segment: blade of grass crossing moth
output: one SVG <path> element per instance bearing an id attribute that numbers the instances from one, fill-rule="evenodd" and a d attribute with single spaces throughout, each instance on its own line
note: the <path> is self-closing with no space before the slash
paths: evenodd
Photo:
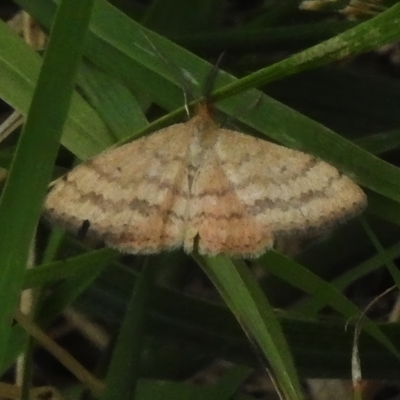
<path id="1" fill-rule="evenodd" d="M 136 387 L 140 369 L 140 361 L 144 335 L 145 315 L 145 311 L 149 304 L 149 299 L 155 276 L 160 264 L 152 262 L 156 259 L 151 257 L 145 257 L 141 273 L 137 281 L 126 311 L 125 317 L 121 327 L 105 382 L 106 387 L 101 399 L 105 400 L 124 399 L 128 400 L 136 398 Z"/>
<path id="2" fill-rule="evenodd" d="M 303 399 L 301 388 L 290 351 L 280 325 L 270 305 L 255 279 L 244 262 L 238 261 L 232 262 L 227 256 L 203 257 L 196 255 L 195 259 L 214 284 L 244 330 L 250 340 L 259 349 L 270 364 L 279 389 L 286 399 Z"/>
<path id="3" fill-rule="evenodd" d="M 0 278 L 0 366 L 2 362 L 10 333 L 12 318 L 22 286 L 29 249 L 41 211 L 42 204 L 51 175 L 58 148 L 63 126 L 67 116 L 74 87 L 76 73 L 81 57 L 84 39 L 92 9 L 93 0 L 70 0 L 61 2 L 51 33 L 48 46 L 25 126 L 22 132 L 6 184 L 0 200 Z M 71 25 L 71 18 L 76 22 Z"/>

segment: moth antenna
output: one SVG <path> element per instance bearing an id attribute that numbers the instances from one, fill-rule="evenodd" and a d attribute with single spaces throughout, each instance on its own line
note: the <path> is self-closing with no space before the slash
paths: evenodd
<path id="1" fill-rule="evenodd" d="M 184 106 L 187 114 L 189 118 L 191 117 L 189 109 L 190 98 L 194 99 L 193 91 L 188 84 L 188 80 L 184 78 L 184 74 L 180 68 L 166 57 L 162 53 L 152 42 L 142 29 L 142 34 L 156 55 L 162 60 L 173 76 L 178 82 L 181 87 L 183 92 L 184 102 Z"/>
<path id="2" fill-rule="evenodd" d="M 222 52 L 219 56 L 217 60 L 212 69 L 207 77 L 206 81 L 204 86 L 203 95 L 206 100 L 206 102 L 209 102 L 210 97 L 211 99 L 211 94 L 214 88 L 214 86 L 216 79 L 218 75 L 220 65 L 225 54 L 225 52 Z"/>

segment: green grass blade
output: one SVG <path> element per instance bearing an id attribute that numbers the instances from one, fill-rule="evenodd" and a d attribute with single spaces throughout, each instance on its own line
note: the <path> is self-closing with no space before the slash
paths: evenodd
<path id="1" fill-rule="evenodd" d="M 362 138 L 358 139 L 355 143 L 359 146 L 372 153 L 373 154 L 382 154 L 382 153 L 398 149 L 400 146 L 400 129 L 396 129 L 388 132 L 382 132 Z"/>
<path id="2" fill-rule="evenodd" d="M 400 206 L 398 202 L 391 199 L 385 197 L 378 193 L 367 191 L 368 197 L 368 212 L 383 219 L 400 226 Z"/>
<path id="3" fill-rule="evenodd" d="M 400 256 L 400 243 L 396 243 L 396 244 L 386 249 L 384 255 L 383 253 L 377 254 L 358 265 L 354 266 L 351 270 L 332 280 L 330 283 L 336 289 L 341 291 L 343 290 L 352 283 L 381 267 L 387 262 L 387 259 L 394 260 Z M 322 296 L 314 296 L 299 302 L 292 310 L 299 314 L 310 315 L 315 315 L 324 307 L 328 304 Z"/>
<path id="4" fill-rule="evenodd" d="M 374 49 L 387 43 L 394 41 L 400 37 L 400 4 L 396 4 L 391 8 L 371 19 L 328 40 L 292 56 L 275 64 L 271 67 L 267 67 L 245 77 L 227 87 L 219 89 L 212 97 L 216 100 L 223 99 L 250 89 L 287 76 L 334 62 L 350 55 L 354 55 Z"/>
<path id="5" fill-rule="evenodd" d="M 89 99 L 91 103 L 108 126 L 114 135 L 116 141 L 121 140 L 132 135 L 136 131 L 143 129 L 148 126 L 148 122 L 138 102 L 131 92 L 112 77 L 91 64 L 83 64 L 78 75 L 78 83 L 85 94 L 85 98 Z"/>
<path id="6" fill-rule="evenodd" d="M 45 250 L 43 254 L 42 261 L 43 264 L 50 263 L 55 259 L 60 246 L 60 245 L 65 237 L 66 233 L 64 229 L 60 228 L 56 227 L 58 228 L 53 228 L 49 236 Z"/>
<path id="7" fill-rule="evenodd" d="M 52 321 L 61 311 L 69 305 L 81 294 L 89 287 L 102 271 L 106 268 L 109 263 L 109 259 L 105 258 L 99 261 L 95 266 L 95 268 L 81 268 L 79 274 L 63 282 L 57 286 L 57 290 L 52 292 L 49 296 L 47 296 L 43 304 L 41 305 L 38 320 L 40 323 L 45 325 Z"/>
<path id="8" fill-rule="evenodd" d="M 39 319 L 42 326 L 46 326 L 48 324 L 68 306 L 72 304 L 81 293 L 90 286 L 98 276 L 119 254 L 109 249 L 103 249 L 91 253 L 78 256 L 64 262 L 55 262 L 48 265 L 39 266 L 37 273 L 35 269 L 26 271 L 24 284 L 29 287 L 33 284 L 39 283 L 44 284 L 59 278 L 70 278 L 58 285 L 55 292 L 49 295 L 41 306 L 39 313 Z M 17 325 L 12 328 L 12 335 L 11 340 L 4 354 L 5 361 L 4 365 L 0 368 L 0 374 L 9 368 L 20 352 L 25 343 L 26 337 L 25 332 Z M 71 267 L 71 271 L 65 270 L 64 267 Z"/>
<path id="9" fill-rule="evenodd" d="M 57 261 L 41 265 L 25 271 L 23 289 L 40 286 L 59 280 L 79 275 L 80 271 L 87 273 L 91 270 L 93 274 L 104 267 L 104 266 L 120 257 L 120 253 L 109 248 L 103 248 L 61 261 Z"/>
<path id="10" fill-rule="evenodd" d="M 283 334 L 279 323 L 272 308 L 246 265 L 242 262 L 237 261 L 233 263 L 227 256 L 205 257 L 195 256 L 196 259 L 218 290 L 253 344 L 260 350 L 270 363 L 279 388 L 284 394 L 286 399 L 303 399 L 302 392 L 289 348 Z"/>
<path id="11" fill-rule="evenodd" d="M 139 376 L 141 352 L 144 338 L 145 314 L 145 310 L 148 306 L 151 290 L 154 280 L 155 274 L 160 265 L 152 263 L 152 259 L 147 257 L 144 262 L 143 268 L 129 302 L 124 320 L 120 330 L 108 373 L 106 379 L 106 388 L 101 399 L 104 400 L 123 399 L 132 400 L 136 398 L 136 387 Z"/>
<path id="12" fill-rule="evenodd" d="M 92 1 L 72 0 L 62 2 L 54 24 L 28 117 L 20 139 L 3 194 L 0 201 L 0 272 L 0 365 L 4 356 L 10 333 L 12 318 L 22 286 L 24 271 L 27 262 L 29 249 L 41 211 L 42 204 L 51 175 L 64 123 L 68 113 L 77 70 L 83 49 L 83 41 L 87 28 L 92 8 Z M 74 25 L 70 24 L 71 17 L 75 20 Z"/>
<path id="13" fill-rule="evenodd" d="M 260 262 L 264 265 L 267 270 L 288 282 L 314 296 L 318 299 L 323 299 L 323 302 L 329 305 L 341 314 L 349 321 L 362 315 L 361 311 L 337 289 L 329 283 L 320 278 L 296 262 L 274 251 L 270 251 L 260 258 Z M 400 353 L 389 339 L 383 333 L 379 328 L 377 324 L 363 316 L 363 329 L 386 347 L 400 360 Z"/>
<path id="14" fill-rule="evenodd" d="M 385 260 L 386 267 L 391 275 L 394 281 L 398 288 L 400 288 L 400 273 L 397 268 L 392 259 L 388 255 L 388 254 L 380 242 L 367 222 L 363 217 L 361 221 L 363 227 L 377 251 Z"/>
<path id="15" fill-rule="evenodd" d="M 0 82 L 0 97 L 23 115 L 27 115 L 33 92 L 39 73 L 41 62 L 39 55 L 32 50 L 23 40 L 14 33 L 8 25 L 0 20 L 0 46 L 2 50 L 0 56 L 0 71 L 2 78 Z M 73 97 L 69 116 L 65 124 L 62 143 L 82 159 L 86 158 L 103 150 L 114 142 L 108 132 L 104 123 L 95 112 L 81 96 L 75 93 Z"/>

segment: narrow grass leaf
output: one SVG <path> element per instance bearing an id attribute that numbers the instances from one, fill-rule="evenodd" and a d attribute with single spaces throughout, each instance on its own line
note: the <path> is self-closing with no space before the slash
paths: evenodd
<path id="1" fill-rule="evenodd" d="M 143 129 L 148 126 L 148 122 L 138 102 L 132 93 L 120 83 L 112 77 L 95 66 L 87 63 L 82 65 L 78 77 L 78 82 L 86 97 L 108 126 L 113 134 L 116 142 L 130 136 L 135 132 Z"/>
<path id="2" fill-rule="evenodd" d="M 400 28 L 399 24 L 400 20 L 400 4 L 397 4 L 373 18 L 328 40 L 316 45 L 277 63 L 270 67 L 267 67 L 249 75 L 226 87 L 217 90 L 212 97 L 216 100 L 223 99 L 242 92 L 243 90 L 247 90 L 287 76 L 293 74 L 318 67 L 349 56 L 372 50 L 389 42 L 394 41 L 400 37 Z"/>
<path id="3" fill-rule="evenodd" d="M 370 152 L 377 155 L 390 151 L 395 150 L 400 148 L 400 129 L 396 129 L 386 132 L 381 132 L 374 135 L 367 136 L 359 139 L 355 141 L 357 145 Z"/>
<path id="4" fill-rule="evenodd" d="M 47 264 L 43 264 L 36 267 L 25 271 L 23 289 L 40 286 L 64 279 L 78 276 L 81 271 L 90 275 L 90 273 L 96 274 L 108 265 L 112 261 L 114 261 L 120 257 L 120 253 L 109 248 L 106 248 L 97 250 L 64 260 L 52 262 Z"/>
<path id="5" fill-rule="evenodd" d="M 115 257 L 119 257 L 119 254 L 110 249 L 102 249 L 89 254 L 75 257 L 64 262 L 55 262 L 43 267 L 38 267 L 38 275 L 36 275 L 36 269 L 27 271 L 25 277 L 25 285 L 30 287 L 30 283 L 35 283 L 39 281 L 43 284 L 48 283 L 54 279 L 62 278 L 60 279 L 70 278 L 58 286 L 55 292 L 49 295 L 41 305 L 39 311 L 39 319 L 41 326 L 46 326 L 81 294 L 90 285 Z M 10 341 L 4 354 L 4 363 L 0 368 L 0 375 L 12 364 L 20 352 L 26 342 L 27 338 L 23 330 L 17 325 L 12 328 L 12 333 Z M 67 264 L 71 267 L 72 275 L 64 268 Z"/>
<path id="6" fill-rule="evenodd" d="M 355 281 L 385 265 L 388 259 L 393 260 L 400 257 L 400 243 L 396 243 L 396 244 L 385 250 L 385 255 L 380 253 L 366 260 L 360 264 L 355 266 L 349 271 L 334 279 L 330 283 L 333 287 L 340 291 L 342 291 L 348 286 Z M 318 311 L 328 305 L 327 299 L 322 296 L 313 296 L 301 301 L 291 310 L 300 314 L 313 316 L 317 315 Z"/>
<path id="7" fill-rule="evenodd" d="M 325 304 L 329 305 L 349 320 L 353 320 L 361 315 L 361 311 L 349 300 L 344 295 L 328 282 L 326 282 L 296 262 L 274 251 L 269 251 L 258 260 L 265 266 L 268 271 L 310 294 L 313 294 L 317 299 L 322 298 Z M 400 360 L 400 354 L 394 345 L 383 333 L 379 328 L 377 324 L 365 317 L 363 319 L 363 329 L 382 344 L 389 350 Z"/>
<path id="8" fill-rule="evenodd" d="M 66 233 L 64 229 L 56 227 L 52 229 L 48 238 L 47 243 L 42 259 L 42 263 L 45 264 L 52 262 L 55 259 L 60 246 L 60 245 L 65 237 Z"/>
<path id="9" fill-rule="evenodd" d="M 107 376 L 105 381 L 106 387 L 101 399 L 104 400 L 123 399 L 132 400 L 136 398 L 136 387 L 140 369 L 140 360 L 144 337 L 145 311 L 149 304 L 149 299 L 152 288 L 154 282 L 155 274 L 159 267 L 158 262 L 156 266 L 150 257 L 146 257 L 144 263 L 143 268 L 137 281 L 126 311 L 125 317 L 120 330 Z"/>
<path id="10" fill-rule="evenodd" d="M 58 285 L 56 290 L 51 293 L 45 300 L 40 308 L 38 320 L 41 325 L 49 323 L 56 316 L 66 307 L 72 303 L 98 276 L 110 262 L 106 257 L 104 260 L 100 260 L 96 265 L 86 269 L 81 267 L 79 273 L 80 274 L 66 280 Z"/>
<path id="11" fill-rule="evenodd" d="M 386 266 L 394 281 L 398 288 L 400 288 L 400 273 L 397 268 L 392 259 L 388 255 L 386 251 L 380 242 L 367 222 L 363 217 L 361 223 L 378 253 L 384 258 Z"/>
<path id="12" fill-rule="evenodd" d="M 397 201 L 387 198 L 380 194 L 369 191 L 367 191 L 368 197 L 368 213 L 377 216 L 397 225 L 400 226 L 400 205 Z"/>
<path id="13" fill-rule="evenodd" d="M 0 266 L 0 364 L 6 348 L 10 333 L 12 318 L 21 289 L 30 246 L 41 211 L 42 202 L 50 179 L 64 123 L 68 113 L 76 75 L 83 48 L 82 44 L 87 28 L 92 8 L 92 1 L 72 0 L 63 2 L 56 17 L 33 99 L 25 126 L 21 135 L 5 188 L 0 201 L 0 258 L 2 262 Z M 71 17 L 75 19 L 75 24 L 70 24 Z"/>
<path id="14" fill-rule="evenodd" d="M 196 255 L 195 259 L 203 269 L 216 287 L 246 333 L 251 343 L 255 344 L 271 365 L 280 390 L 287 399 L 302 399 L 302 392 L 289 348 L 273 310 L 248 268 L 243 262 L 232 262 L 227 256 L 203 257 Z"/>
<path id="15" fill-rule="evenodd" d="M 40 56 L 36 53 L 5 23 L 0 20 L 0 46 L 3 50 L 0 55 L 0 71 L 2 78 L 0 82 L 0 97 L 23 115 L 27 115 L 36 82 L 38 78 L 41 62 Z M 62 143 L 80 158 L 86 158 L 103 150 L 113 143 L 105 125 L 96 113 L 81 96 L 75 93 L 72 98 L 72 102 L 69 116 L 65 124 Z"/>

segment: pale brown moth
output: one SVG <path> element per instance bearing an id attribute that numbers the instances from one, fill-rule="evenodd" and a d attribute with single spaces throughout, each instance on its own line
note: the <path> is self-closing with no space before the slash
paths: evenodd
<path id="1" fill-rule="evenodd" d="M 332 166 L 310 155 L 283 147 L 236 131 L 220 128 L 210 115 L 207 105 L 201 105 L 194 117 L 185 123 L 176 124 L 118 148 L 107 151 L 78 166 L 58 181 L 51 190 L 45 202 L 45 216 L 50 220 L 77 232 L 85 221 L 90 225 L 89 232 L 110 246 L 127 253 L 147 254 L 182 248 L 189 253 L 196 249 L 202 254 L 213 255 L 220 253 L 243 257 L 256 257 L 273 247 L 276 238 L 287 236 L 316 237 L 363 211 L 366 205 L 366 196 L 355 183 Z"/>

